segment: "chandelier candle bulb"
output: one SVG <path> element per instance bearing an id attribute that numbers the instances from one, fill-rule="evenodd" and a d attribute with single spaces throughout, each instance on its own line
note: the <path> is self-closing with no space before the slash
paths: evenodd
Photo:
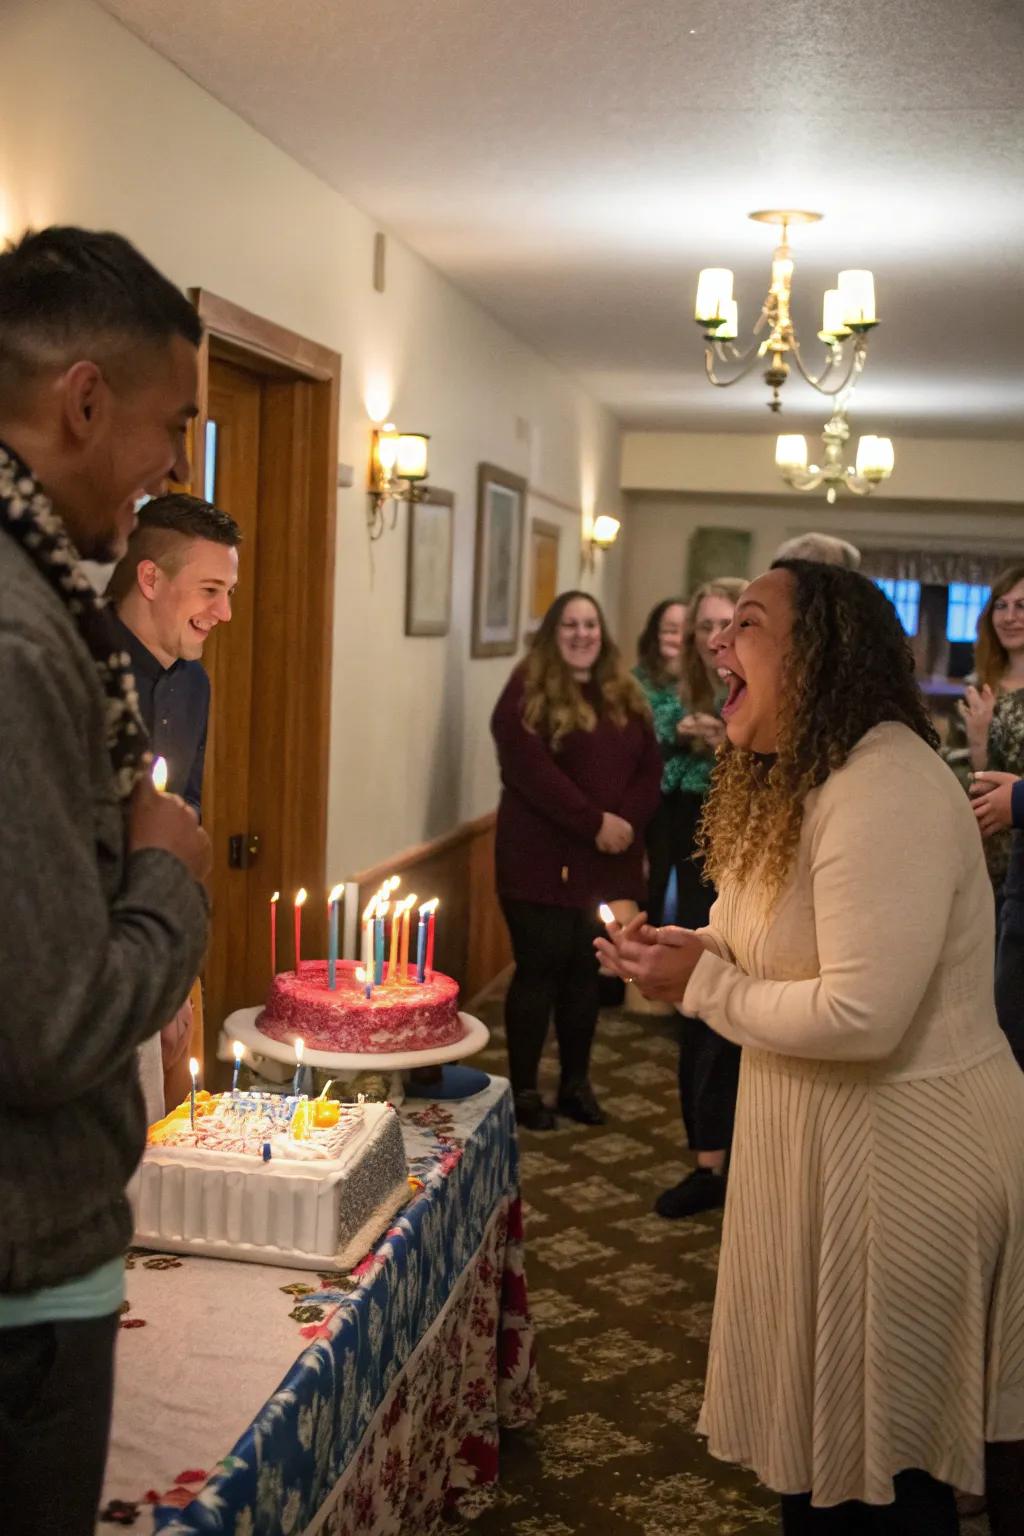
<path id="1" fill-rule="evenodd" d="M 277 973 L 277 914 L 280 892 L 275 890 L 270 899 L 270 944 L 271 974 L 273 978 Z"/>
<path id="2" fill-rule="evenodd" d="M 726 318 L 724 306 L 732 300 L 734 276 L 732 270 L 709 268 L 701 270 L 699 275 L 694 315 L 697 322 L 706 325 L 714 325 Z"/>
<path id="3" fill-rule="evenodd" d="M 300 888 L 295 897 L 294 908 L 294 940 L 295 962 L 295 973 L 297 978 L 299 973 L 301 960 L 301 932 L 302 910 L 307 898 L 306 888 Z"/>
<path id="4" fill-rule="evenodd" d="M 244 1048 L 241 1042 L 236 1040 L 233 1044 L 233 1051 L 234 1063 L 232 1077 L 232 1094 L 236 1093 L 238 1089 L 238 1085 L 240 1066 L 243 1054 Z"/>
<path id="5" fill-rule="evenodd" d="M 856 473 L 866 479 L 873 480 L 887 479 L 891 474 L 894 466 L 894 451 L 891 439 L 868 435 L 859 438 L 856 459 Z"/>
<path id="6" fill-rule="evenodd" d="M 806 470 L 808 463 L 808 452 L 806 438 L 800 434 L 780 434 L 777 439 L 775 457 L 776 466 L 783 470 Z"/>
<path id="7" fill-rule="evenodd" d="M 850 327 L 846 324 L 845 313 L 845 296 L 839 288 L 825 290 L 823 301 L 822 327 L 820 335 L 823 340 L 836 340 L 846 338 L 850 333 Z"/>
<path id="8" fill-rule="evenodd" d="M 849 269 L 840 272 L 838 276 L 838 290 L 842 297 L 843 320 L 848 327 L 871 326 L 877 323 L 873 274 L 869 270 Z"/>

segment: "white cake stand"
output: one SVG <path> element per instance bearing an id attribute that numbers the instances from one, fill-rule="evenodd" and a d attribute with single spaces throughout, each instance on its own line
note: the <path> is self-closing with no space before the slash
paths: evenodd
<path id="1" fill-rule="evenodd" d="M 374 1071 L 391 1074 L 390 1101 L 399 1103 L 404 1099 L 403 1073 L 422 1067 L 435 1066 L 457 1061 L 484 1048 L 489 1041 L 489 1031 L 479 1019 L 461 1012 L 458 1016 L 463 1031 L 462 1038 L 445 1046 L 419 1051 L 368 1053 L 335 1052 L 304 1048 L 303 1065 L 333 1072 L 341 1079 L 363 1072 Z M 262 1057 L 295 1068 L 294 1043 L 270 1038 L 256 1027 L 263 1010 L 261 1006 L 236 1011 L 225 1020 L 218 1042 L 218 1059 L 233 1061 L 233 1042 L 238 1039 L 245 1048 L 244 1059 L 252 1066 L 254 1057 Z"/>

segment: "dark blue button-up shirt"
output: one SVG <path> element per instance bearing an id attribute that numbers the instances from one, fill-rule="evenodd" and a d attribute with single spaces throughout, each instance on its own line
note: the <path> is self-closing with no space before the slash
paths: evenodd
<path id="1" fill-rule="evenodd" d="M 179 659 L 166 669 L 116 614 L 115 623 L 132 660 L 141 716 L 149 734 L 153 755 L 165 757 L 168 768 L 167 790 L 180 796 L 200 814 L 210 695 L 209 679 L 201 663 Z"/>

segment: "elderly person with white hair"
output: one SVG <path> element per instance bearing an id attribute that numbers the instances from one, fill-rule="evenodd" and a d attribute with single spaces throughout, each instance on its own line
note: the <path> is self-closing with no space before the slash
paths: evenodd
<path id="1" fill-rule="evenodd" d="M 858 570 L 861 562 L 860 552 L 852 543 L 834 536 L 817 532 L 807 532 L 785 541 L 775 552 L 773 561 L 800 559 L 821 564 L 837 565 L 851 570 Z"/>

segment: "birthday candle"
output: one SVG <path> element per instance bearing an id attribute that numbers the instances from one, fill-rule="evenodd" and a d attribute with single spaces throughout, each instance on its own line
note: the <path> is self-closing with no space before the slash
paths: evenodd
<path id="1" fill-rule="evenodd" d="M 400 916 L 403 909 L 403 902 L 396 902 L 392 916 L 390 950 L 388 966 L 388 980 L 392 985 L 400 980 L 399 971 L 399 950 Z"/>
<path id="2" fill-rule="evenodd" d="M 416 983 L 422 984 L 425 980 L 425 967 L 426 939 L 429 902 L 420 907 L 418 920 L 417 943 Z"/>
<path id="3" fill-rule="evenodd" d="M 240 1066 L 244 1050 L 243 1044 L 239 1041 L 235 1041 L 233 1045 L 234 1063 L 232 1079 L 232 1094 L 237 1093 Z"/>
<path id="4" fill-rule="evenodd" d="M 199 1070 L 199 1064 L 197 1058 L 189 1058 L 189 1070 L 191 1082 L 190 1095 L 190 1120 L 191 1130 L 195 1130 L 196 1089 Z"/>
<path id="5" fill-rule="evenodd" d="M 359 984 L 364 986 L 364 990 L 366 999 L 370 999 L 372 992 L 372 987 L 368 978 L 369 972 L 360 965 L 356 970 L 356 979 Z"/>
<path id="6" fill-rule="evenodd" d="M 375 895 L 368 904 L 363 914 L 363 949 L 362 953 L 363 965 L 363 971 L 369 995 L 369 989 L 372 985 L 373 951 L 374 927 L 377 899 Z"/>
<path id="7" fill-rule="evenodd" d="M 277 975 L 277 909 L 280 893 L 275 890 L 270 899 L 270 933 L 271 967 L 272 977 Z"/>
<path id="8" fill-rule="evenodd" d="M 296 1038 L 294 1047 L 296 1064 L 293 1080 L 293 1094 L 299 1095 L 303 1069 L 303 1064 L 304 1042 L 302 1037 Z"/>
<path id="9" fill-rule="evenodd" d="M 328 925 L 329 931 L 328 954 L 328 985 L 331 990 L 336 989 L 336 973 L 338 954 L 339 900 L 345 888 L 343 883 L 333 887 L 328 897 Z"/>
<path id="10" fill-rule="evenodd" d="M 295 974 L 298 978 L 300 968 L 301 956 L 301 924 L 302 908 L 307 898 L 306 888 L 300 888 L 295 897 L 294 910 L 294 939 L 295 961 Z"/>
<path id="11" fill-rule="evenodd" d="M 434 898 L 430 909 L 427 939 L 426 969 L 432 978 L 434 959 L 436 912 L 439 905 L 439 900 Z"/>
<path id="12" fill-rule="evenodd" d="M 385 920 L 387 915 L 389 904 L 386 900 L 382 902 L 378 899 L 374 929 L 373 980 L 375 985 L 381 985 L 383 980 L 385 937 Z"/>
<path id="13" fill-rule="evenodd" d="M 400 952 L 399 959 L 398 980 L 403 984 L 407 982 L 409 953 L 411 910 L 418 898 L 414 895 L 409 895 L 402 906 Z"/>

